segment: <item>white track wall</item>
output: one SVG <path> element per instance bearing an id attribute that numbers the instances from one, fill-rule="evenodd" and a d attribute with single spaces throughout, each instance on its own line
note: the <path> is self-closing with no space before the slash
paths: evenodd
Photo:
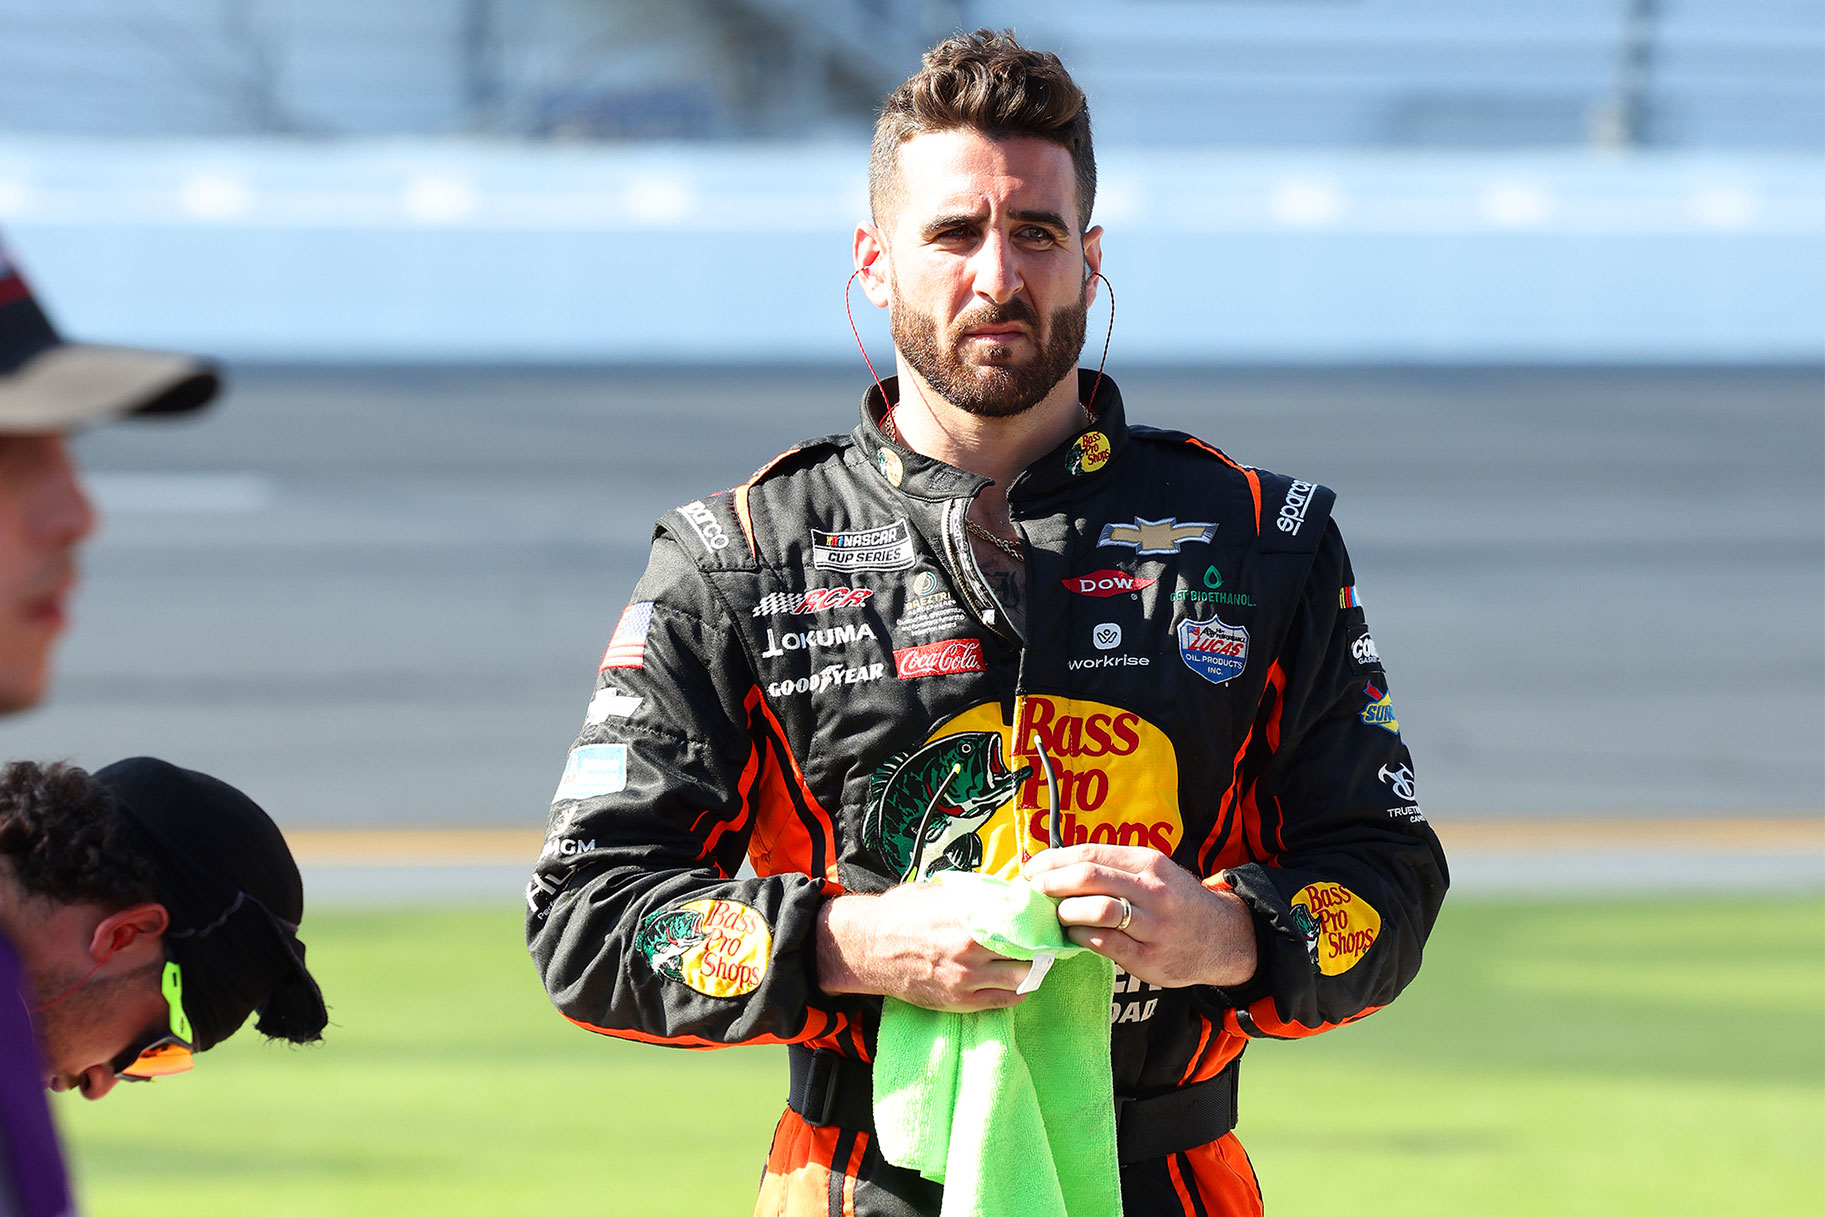
<path id="1" fill-rule="evenodd" d="M 270 360 L 738 362 L 853 358 L 841 301 L 854 222 L 864 213 L 865 147 L 642 145 L 633 150 L 431 142 L 0 141 L 0 230 L 68 334 Z M 1825 157 L 1798 155 L 1284 152 L 1149 149 L 1105 156 L 1097 215 L 1119 307 L 1111 361 L 1800 361 L 1825 359 Z M 857 292 L 857 316 L 872 351 L 885 349 L 885 325 Z M 1090 323 L 1100 346 L 1101 306 Z"/>

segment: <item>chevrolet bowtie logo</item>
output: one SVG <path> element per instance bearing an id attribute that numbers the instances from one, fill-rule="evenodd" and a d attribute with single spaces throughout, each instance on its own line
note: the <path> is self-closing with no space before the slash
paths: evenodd
<path id="1" fill-rule="evenodd" d="M 1126 546 L 1134 548 L 1138 554 L 1173 554 L 1178 552 L 1181 544 L 1188 541 L 1211 542 L 1218 525 L 1214 523 L 1194 522 L 1179 523 L 1173 516 L 1158 520 L 1148 520 L 1137 517 L 1133 524 L 1106 524 L 1098 541 L 1099 546 Z"/>

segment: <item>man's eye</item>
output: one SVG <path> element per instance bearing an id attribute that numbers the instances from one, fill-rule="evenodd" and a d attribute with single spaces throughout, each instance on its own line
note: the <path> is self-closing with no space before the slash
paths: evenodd
<path id="1" fill-rule="evenodd" d="M 1049 230 L 1035 226 L 1030 226 L 1025 230 L 1024 235 L 1027 240 L 1036 244 L 1049 244 L 1056 243 L 1057 239 L 1056 235 Z"/>

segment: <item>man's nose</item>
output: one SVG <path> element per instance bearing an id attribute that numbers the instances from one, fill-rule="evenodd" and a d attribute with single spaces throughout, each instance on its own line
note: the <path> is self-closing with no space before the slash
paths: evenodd
<path id="1" fill-rule="evenodd" d="M 98 1100 L 104 1097 L 117 1085 L 118 1081 L 110 1067 L 105 1065 L 96 1065 L 84 1070 L 79 1076 L 80 1087 L 85 1098 L 91 1100 Z"/>
<path id="2" fill-rule="evenodd" d="M 73 459 L 62 436 L 48 436 L 39 475 L 31 522 L 34 536 L 46 549 L 59 549 L 75 545 L 91 534 L 98 523 L 95 509 L 79 483 Z"/>
<path id="3" fill-rule="evenodd" d="M 973 287 L 976 294 L 997 304 L 1004 304 L 1013 299 L 1025 287 L 1013 244 L 1004 233 L 990 232 L 972 258 Z"/>

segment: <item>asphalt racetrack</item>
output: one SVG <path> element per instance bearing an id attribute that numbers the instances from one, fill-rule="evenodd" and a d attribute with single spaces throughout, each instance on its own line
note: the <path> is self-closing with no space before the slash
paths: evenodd
<path id="1" fill-rule="evenodd" d="M 850 428 L 865 375 L 861 367 L 748 370 L 237 369 L 226 401 L 198 422 L 110 426 L 78 445 L 106 526 L 92 549 L 52 703 L 0 727 L 7 756 L 66 757 L 90 766 L 146 752 L 215 772 L 252 792 L 291 833 L 364 828 L 495 830 L 529 861 L 606 638 L 642 566 L 652 518 L 667 507 L 736 483 L 798 437 Z M 1776 822 L 1761 846 L 1735 849 L 1746 882 L 1785 856 L 1788 880 L 1825 882 L 1817 841 L 1797 864 L 1781 824 L 1814 841 L 1825 792 L 1825 376 L 1820 369 L 1486 369 L 1126 370 L 1112 363 L 1133 420 L 1185 428 L 1249 462 L 1329 484 L 1419 779 L 1419 800 L 1440 828 L 1637 821 L 1633 850 L 1670 816 Z M 416 833 L 367 880 L 409 885 Z M 482 884 L 515 859 L 465 856 Z"/>

